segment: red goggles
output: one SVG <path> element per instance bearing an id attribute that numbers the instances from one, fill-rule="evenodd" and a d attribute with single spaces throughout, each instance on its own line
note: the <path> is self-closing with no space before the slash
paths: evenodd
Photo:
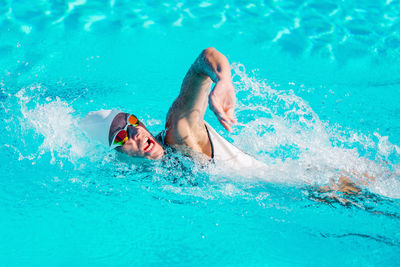
<path id="1" fill-rule="evenodd" d="M 131 114 L 128 114 L 125 127 L 117 132 L 114 136 L 112 140 L 112 142 L 110 146 L 110 149 L 114 149 L 115 147 L 122 146 L 125 144 L 128 139 L 128 134 L 127 130 L 128 126 L 130 126 L 137 127 L 139 124 L 140 123 L 138 119 L 135 115 Z"/>

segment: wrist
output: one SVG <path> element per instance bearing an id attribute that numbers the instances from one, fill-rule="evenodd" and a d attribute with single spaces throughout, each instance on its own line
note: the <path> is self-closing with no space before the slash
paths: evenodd
<path id="1" fill-rule="evenodd" d="M 232 79 L 226 78 L 220 78 L 216 84 L 217 85 L 218 83 L 218 86 L 213 87 L 215 88 L 224 88 L 233 87 L 231 80 Z"/>

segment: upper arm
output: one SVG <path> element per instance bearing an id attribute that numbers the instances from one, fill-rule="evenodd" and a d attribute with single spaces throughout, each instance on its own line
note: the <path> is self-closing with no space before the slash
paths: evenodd
<path id="1" fill-rule="evenodd" d="M 213 54 L 218 53 L 214 48 L 208 48 L 203 50 L 191 66 L 186 74 L 182 83 L 180 93 L 169 110 L 168 119 L 173 119 L 177 117 L 181 117 L 186 119 L 190 125 L 192 124 L 203 123 L 203 119 L 208 103 L 208 97 L 211 88 L 212 82 L 218 79 L 212 71 L 208 71 L 212 66 L 204 66 L 213 64 L 209 61 Z"/>
<path id="2" fill-rule="evenodd" d="M 204 64 L 202 58 L 206 57 L 208 52 L 209 53 L 213 52 L 213 48 L 208 48 L 202 52 L 187 72 L 181 86 L 180 93 L 168 111 L 166 127 L 167 129 L 166 141 L 170 144 L 176 144 L 188 146 L 195 150 L 201 149 L 196 146 L 201 146 L 208 141 L 208 136 L 204 124 L 204 117 L 208 104 L 208 97 L 212 83 L 210 76 L 200 71 L 200 64 Z"/>

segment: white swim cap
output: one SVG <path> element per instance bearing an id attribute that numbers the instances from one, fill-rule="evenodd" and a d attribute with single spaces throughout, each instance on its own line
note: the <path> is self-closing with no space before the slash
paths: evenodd
<path id="1" fill-rule="evenodd" d="M 109 147 L 109 135 L 110 127 L 115 117 L 123 111 L 117 110 L 100 110 L 96 111 L 90 112 L 81 120 L 79 124 L 82 129 L 88 134 L 88 136 L 98 141 L 99 141 Z"/>

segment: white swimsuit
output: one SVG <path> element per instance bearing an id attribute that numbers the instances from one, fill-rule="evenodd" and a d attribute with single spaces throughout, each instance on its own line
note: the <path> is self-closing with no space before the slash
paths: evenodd
<path id="1" fill-rule="evenodd" d="M 236 147 L 220 135 L 206 122 L 205 123 L 211 144 L 212 145 L 213 157 L 215 164 L 223 167 L 227 167 L 233 170 L 255 169 L 264 168 L 268 166 L 264 163 L 257 160 L 251 156 L 245 153 Z"/>
<path id="2" fill-rule="evenodd" d="M 266 164 L 262 162 L 257 160 L 251 156 L 243 152 L 221 136 L 206 122 L 205 123 L 206 127 L 210 141 L 212 149 L 212 158 L 215 165 L 224 169 L 228 169 L 232 171 L 246 171 L 258 169 L 263 168 L 263 169 L 268 168 Z M 163 145 L 168 146 L 164 141 L 166 130 L 165 130 L 156 137 Z"/>

